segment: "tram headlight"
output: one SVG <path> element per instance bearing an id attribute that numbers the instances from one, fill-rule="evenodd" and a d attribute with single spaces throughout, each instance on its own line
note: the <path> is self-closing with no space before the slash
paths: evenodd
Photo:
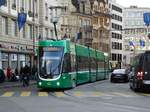
<path id="1" fill-rule="evenodd" d="M 60 82 L 57 82 L 57 86 L 60 86 Z"/>
<path id="2" fill-rule="evenodd" d="M 39 82 L 40 87 L 42 84 L 42 82 Z"/>

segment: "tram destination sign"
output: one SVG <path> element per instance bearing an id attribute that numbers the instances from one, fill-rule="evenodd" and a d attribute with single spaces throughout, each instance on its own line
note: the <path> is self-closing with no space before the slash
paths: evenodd
<path id="1" fill-rule="evenodd" d="M 63 47 L 43 47 L 43 51 L 62 51 L 63 49 Z"/>

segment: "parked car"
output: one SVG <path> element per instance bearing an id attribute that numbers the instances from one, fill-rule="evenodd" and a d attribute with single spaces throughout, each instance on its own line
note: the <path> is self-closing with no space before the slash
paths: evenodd
<path id="1" fill-rule="evenodd" d="M 139 91 L 144 88 L 146 87 L 150 87 L 150 51 L 145 51 L 145 53 L 138 54 L 138 55 L 134 57 L 132 64 L 132 68 L 129 80 L 130 86 L 130 88 L 134 90 L 135 91 Z"/>
<path id="2" fill-rule="evenodd" d="M 5 80 L 5 75 L 3 70 L 1 68 L 0 71 L 0 83 L 4 82 Z"/>
<path id="3" fill-rule="evenodd" d="M 111 75 L 110 80 L 112 82 L 119 82 L 123 81 L 124 82 L 128 82 L 128 78 L 129 80 L 128 75 L 128 74 L 126 70 L 127 69 L 114 69 Z"/>

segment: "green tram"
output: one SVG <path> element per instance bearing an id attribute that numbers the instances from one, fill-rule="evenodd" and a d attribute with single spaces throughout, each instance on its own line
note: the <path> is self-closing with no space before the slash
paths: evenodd
<path id="1" fill-rule="evenodd" d="M 109 67 L 109 63 L 108 56 L 104 53 L 100 51 L 95 50 L 91 48 L 87 47 L 77 44 L 73 43 L 68 40 L 60 40 L 56 41 L 48 40 L 43 40 L 38 43 L 39 48 L 38 52 L 39 62 L 38 79 L 37 84 L 38 88 L 49 89 L 73 88 L 77 85 L 89 82 L 93 82 L 101 80 L 107 79 L 110 71 Z"/>

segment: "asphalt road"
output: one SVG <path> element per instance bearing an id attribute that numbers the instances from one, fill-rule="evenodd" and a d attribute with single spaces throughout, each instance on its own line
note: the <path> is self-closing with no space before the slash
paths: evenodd
<path id="1" fill-rule="evenodd" d="M 0 112 L 150 112 L 150 93 L 136 93 L 130 90 L 129 88 L 129 84 L 127 83 L 111 83 L 108 81 L 99 81 L 101 82 L 92 83 L 81 85 L 73 89 L 62 91 L 50 91 L 40 90 L 35 87 L 37 86 L 31 86 L 27 88 L 21 88 L 23 87 L 15 88 L 9 88 L 1 89 L 0 92 Z"/>

